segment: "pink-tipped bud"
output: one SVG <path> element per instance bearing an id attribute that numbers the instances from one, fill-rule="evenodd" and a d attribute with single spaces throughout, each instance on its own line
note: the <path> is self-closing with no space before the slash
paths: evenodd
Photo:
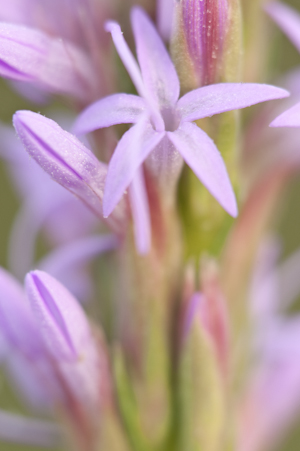
<path id="1" fill-rule="evenodd" d="M 227 29 L 228 9 L 227 0 L 183 0 L 181 4 L 183 24 L 183 30 L 186 41 L 187 49 L 192 62 L 194 73 L 198 86 L 201 86 L 214 83 L 218 81 L 220 77 L 220 70 L 222 67 L 224 43 Z"/>

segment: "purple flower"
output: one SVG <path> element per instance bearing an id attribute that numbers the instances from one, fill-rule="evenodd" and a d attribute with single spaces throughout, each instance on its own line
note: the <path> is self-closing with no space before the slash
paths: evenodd
<path id="1" fill-rule="evenodd" d="M 247 383 L 239 414 L 239 425 L 238 448 L 247 451 L 259 451 L 272 448 L 283 436 L 298 413 L 300 404 L 300 367 L 299 363 L 300 349 L 300 316 L 296 314 L 289 318 L 283 315 L 284 310 L 289 307 L 299 294 L 300 288 L 299 278 L 300 256 L 299 249 L 281 264 L 277 263 L 280 252 L 278 240 L 269 239 L 260 250 L 258 255 L 252 282 L 250 310 L 252 323 L 253 336 L 252 349 L 256 363 L 253 368 Z M 249 430 L 253 431 L 249 437 Z"/>
<path id="2" fill-rule="evenodd" d="M 34 102 L 40 89 L 49 92 L 69 95 L 82 105 L 87 104 L 98 96 L 111 92 L 113 77 L 107 76 L 103 68 L 107 63 L 108 51 L 107 40 L 104 35 L 103 26 L 106 17 L 112 17 L 114 7 L 90 0 L 80 1 L 72 1 L 46 0 L 42 2 L 38 0 L 13 0 L 8 4 L 0 0 L 0 32 L 0 76 L 28 84 L 30 89 L 21 88 Z"/>
<path id="3" fill-rule="evenodd" d="M 228 213 L 237 216 L 237 207 L 235 198 L 224 163 L 218 150 L 208 135 L 193 123 L 193 121 L 231 110 L 245 107 L 268 100 L 287 97 L 287 91 L 269 85 L 225 83 L 203 87 L 188 93 L 178 100 L 180 88 L 177 74 L 173 64 L 155 28 L 141 8 L 133 8 L 131 17 L 139 62 L 138 66 L 124 39 L 119 25 L 114 22 L 107 23 L 106 27 L 111 33 L 117 50 L 140 96 L 117 94 L 100 100 L 89 107 L 79 116 L 74 128 L 76 133 L 83 134 L 99 128 L 121 123 L 135 123 L 132 128 L 124 134 L 116 148 L 109 164 L 103 201 L 103 214 L 109 216 L 121 198 L 141 164 L 152 154 L 149 163 L 154 170 L 174 173 L 173 179 L 178 176 L 181 164 L 183 158 L 200 180 Z"/>
<path id="4" fill-rule="evenodd" d="M 79 49 L 71 43 L 64 42 L 58 38 L 53 38 L 38 30 L 19 25 L 4 23 L 0 23 L 0 75 L 6 78 L 34 83 L 39 87 L 43 87 L 51 92 L 56 92 L 70 95 L 84 103 L 87 99 L 92 99 L 95 94 L 96 86 L 95 77 L 92 65 L 87 56 Z"/>
<path id="5" fill-rule="evenodd" d="M 276 2 L 272 2 L 265 7 L 266 11 L 288 37 L 298 50 L 300 53 L 300 15 L 289 6 Z M 300 103 L 298 103 L 280 115 L 269 125 L 272 127 L 300 127 Z"/>

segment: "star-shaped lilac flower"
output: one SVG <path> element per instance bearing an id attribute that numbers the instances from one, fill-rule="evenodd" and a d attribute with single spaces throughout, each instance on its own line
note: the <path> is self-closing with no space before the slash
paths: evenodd
<path id="1" fill-rule="evenodd" d="M 265 9 L 268 14 L 288 37 L 300 53 L 300 15 L 293 9 L 290 6 L 284 5 L 278 2 L 271 2 Z M 270 125 L 272 127 L 300 127 L 300 102 L 299 102 L 276 118 Z"/>
<path id="2" fill-rule="evenodd" d="M 179 99 L 180 89 L 179 80 L 174 66 L 161 39 L 149 18 L 141 8 L 135 7 L 132 11 L 131 18 L 139 65 L 137 63 L 124 39 L 119 25 L 114 22 L 108 22 L 105 27 L 111 34 L 118 53 L 130 76 L 140 96 L 124 94 L 116 94 L 100 100 L 90 106 L 80 115 L 75 124 L 74 131 L 78 134 L 84 134 L 96 129 L 122 123 L 135 123 L 121 138 L 109 163 L 103 202 L 103 212 L 106 217 L 112 212 L 132 180 L 139 167 L 153 151 L 160 155 L 161 166 L 165 162 L 164 158 L 171 162 L 183 158 L 200 180 L 228 213 L 237 216 L 237 207 L 234 193 L 222 158 L 212 139 L 192 121 L 231 110 L 247 107 L 263 101 L 287 97 L 289 95 L 287 91 L 273 86 L 258 84 L 226 83 L 207 86 L 191 91 Z"/>

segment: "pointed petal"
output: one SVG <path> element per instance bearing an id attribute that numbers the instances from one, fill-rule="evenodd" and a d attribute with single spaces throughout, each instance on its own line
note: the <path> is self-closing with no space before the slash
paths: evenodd
<path id="1" fill-rule="evenodd" d="M 247 107 L 270 100 L 284 98 L 290 96 L 286 90 L 269 85 L 248 83 L 221 83 L 203 87 L 192 91 L 183 96 L 178 102 L 177 107 L 184 121 L 193 121 L 201 118 L 208 117 L 224 112 Z"/>
<path id="2" fill-rule="evenodd" d="M 102 217 L 102 202 L 104 181 L 106 174 L 106 166 L 98 161 L 91 151 L 84 146 L 77 138 L 59 127 L 55 122 L 41 115 L 28 111 L 18 111 L 14 116 L 13 122 L 16 130 L 26 150 L 45 171 L 56 181 L 81 199 L 97 216 Z"/>
<path id="3" fill-rule="evenodd" d="M 107 174 L 103 204 L 103 211 L 105 218 L 111 213 L 119 201 L 132 180 L 138 168 L 165 135 L 165 132 L 156 132 L 146 117 L 141 119 L 138 123 L 125 133 L 119 142 L 110 161 Z"/>
<path id="4" fill-rule="evenodd" d="M 40 325 L 42 335 L 49 351 L 56 360 L 63 360 L 70 361 L 77 360 L 85 348 L 91 341 L 91 331 L 86 316 L 78 302 L 64 286 L 54 278 L 48 274 L 42 271 L 36 270 L 27 274 L 25 281 L 25 289 L 37 321 Z"/>
<path id="5" fill-rule="evenodd" d="M 182 123 L 177 131 L 173 132 L 167 132 L 169 139 L 171 140 L 186 162 L 204 185 L 228 213 L 234 217 L 238 214 L 235 196 L 222 158 L 214 143 L 205 132 L 195 125 L 190 123 Z"/>
<path id="6" fill-rule="evenodd" d="M 264 7 L 264 9 L 269 15 L 277 24 L 281 29 L 288 37 L 298 50 L 300 53 L 300 14 L 294 9 L 287 5 L 277 2 L 271 2 Z"/>
<path id="7" fill-rule="evenodd" d="M 132 181 L 129 187 L 129 192 L 132 214 L 134 222 L 134 227 L 136 247 L 140 255 L 146 254 L 150 251 L 151 243 L 151 223 L 149 207 L 147 194 L 145 184 L 144 175 L 141 167 L 138 168 Z"/>
<path id="8" fill-rule="evenodd" d="M 4 23 L 0 23 L 0 75 L 6 78 L 16 80 L 34 82 L 48 90 L 55 92 L 65 93 L 85 101 L 90 98 L 95 88 L 95 76 L 89 60 L 83 53 L 72 44 L 59 39 L 50 37 L 39 30 L 19 25 Z"/>
<path id="9" fill-rule="evenodd" d="M 300 102 L 299 102 L 291 108 L 286 111 L 280 115 L 274 120 L 271 122 L 270 127 L 300 127 Z"/>
<path id="10" fill-rule="evenodd" d="M 121 59 L 127 71 L 130 76 L 135 87 L 140 96 L 145 97 L 145 88 L 140 69 L 127 43 L 124 38 L 119 23 L 112 21 L 110 21 L 105 24 L 106 31 L 110 32 L 112 36 L 113 41 L 119 56 Z"/>
<path id="11" fill-rule="evenodd" d="M 164 130 L 164 122 L 161 115 L 156 103 L 151 92 L 145 86 L 140 69 L 127 43 L 124 38 L 120 27 L 118 23 L 112 21 L 106 22 L 106 30 L 111 33 L 116 49 L 124 65 L 134 84 L 139 95 L 145 99 L 155 125 L 157 130 Z"/>
<path id="12" fill-rule="evenodd" d="M 150 19 L 140 7 L 136 7 L 132 9 L 131 17 L 133 30 L 136 44 L 137 54 L 145 85 L 149 92 L 160 106 L 175 104 L 178 99 L 180 90 L 179 80 L 173 63 L 159 35 Z"/>
<path id="13" fill-rule="evenodd" d="M 124 123 L 136 123 L 145 111 L 146 106 L 144 100 L 140 97 L 134 95 L 122 94 L 115 94 L 99 100 L 88 107 L 79 115 L 73 127 L 73 132 L 78 135 L 85 134 L 100 128 L 108 127 L 112 125 Z"/>

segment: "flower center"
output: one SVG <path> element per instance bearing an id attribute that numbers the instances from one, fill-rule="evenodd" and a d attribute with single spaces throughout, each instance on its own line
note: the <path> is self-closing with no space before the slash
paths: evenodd
<path id="1" fill-rule="evenodd" d="M 161 110 L 161 114 L 163 118 L 165 126 L 165 130 L 173 132 L 173 131 L 177 130 L 178 127 L 180 122 L 180 118 L 178 112 L 174 109 L 176 108 L 172 107 L 168 106 L 169 107 L 163 107 Z"/>

